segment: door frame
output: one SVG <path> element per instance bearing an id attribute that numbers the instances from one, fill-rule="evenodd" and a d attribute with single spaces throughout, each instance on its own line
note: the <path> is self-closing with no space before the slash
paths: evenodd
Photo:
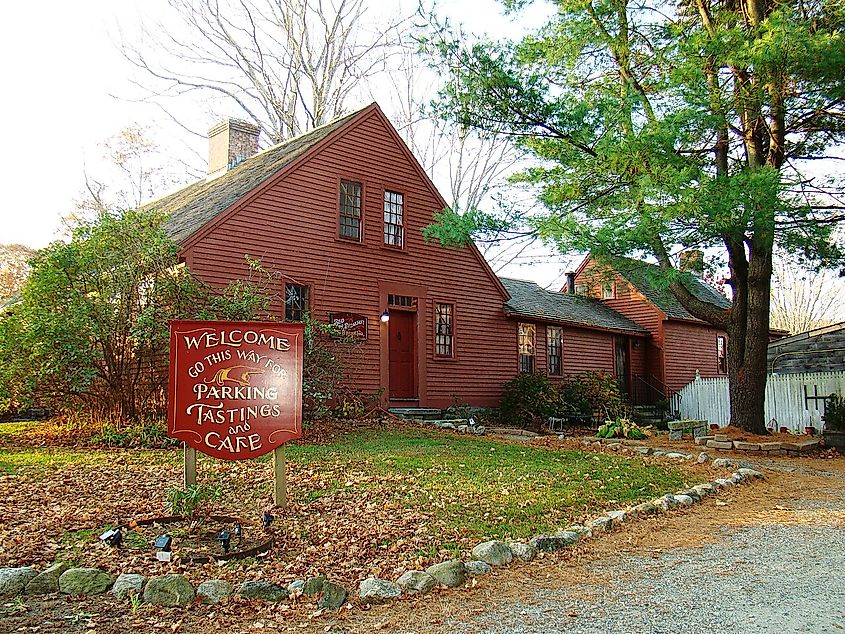
<path id="1" fill-rule="evenodd" d="M 379 325 L 380 364 L 379 384 L 382 389 L 381 404 L 385 406 L 391 406 L 399 404 L 411 404 L 425 407 L 428 401 L 426 373 L 428 351 L 425 334 L 427 330 L 429 316 L 428 287 L 385 281 L 380 281 L 378 285 L 378 307 L 376 313 Z M 413 399 L 390 400 L 389 369 L 389 324 L 381 321 L 380 316 L 385 310 L 392 311 L 409 310 L 398 307 L 389 308 L 387 301 L 390 294 L 416 297 L 417 301 L 416 314 L 416 337 L 415 341 L 416 359 L 416 376 L 417 398 Z"/>

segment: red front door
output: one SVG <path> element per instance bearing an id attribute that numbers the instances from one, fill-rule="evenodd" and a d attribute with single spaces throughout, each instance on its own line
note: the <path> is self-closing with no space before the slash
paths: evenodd
<path id="1" fill-rule="evenodd" d="M 416 373 L 416 313 L 394 310 L 390 312 L 389 327 L 389 399 L 400 400 L 417 398 Z"/>

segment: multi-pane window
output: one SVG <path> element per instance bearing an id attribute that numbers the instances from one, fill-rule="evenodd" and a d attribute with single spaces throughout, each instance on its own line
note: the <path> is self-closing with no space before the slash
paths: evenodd
<path id="1" fill-rule="evenodd" d="M 404 197 L 401 193 L 384 190 L 384 244 L 399 247 L 403 247 L 404 229 Z"/>
<path id="2" fill-rule="evenodd" d="M 548 374 L 556 376 L 562 375 L 562 328 L 548 325 L 547 330 L 547 344 L 548 366 Z"/>
<path id="3" fill-rule="evenodd" d="M 717 336 L 717 361 L 718 373 L 727 374 L 726 337 L 724 336 Z"/>
<path id="4" fill-rule="evenodd" d="M 435 303 L 435 355 L 439 357 L 453 358 L 454 354 L 454 305 L 449 303 Z"/>
<path id="5" fill-rule="evenodd" d="M 602 299 L 614 299 L 614 285 L 612 281 L 610 282 L 604 282 L 602 285 Z"/>
<path id="6" fill-rule="evenodd" d="M 355 182 L 341 181 L 339 197 L 339 237 L 357 241 L 361 241 L 361 223 L 362 191 L 361 184 Z"/>
<path id="7" fill-rule="evenodd" d="M 522 373 L 534 373 L 535 365 L 535 352 L 536 326 L 533 324 L 519 323 L 518 328 L 519 371 Z"/>
<path id="8" fill-rule="evenodd" d="M 308 287 L 300 285 L 292 284 L 285 284 L 285 321 L 304 321 L 308 312 Z"/>
<path id="9" fill-rule="evenodd" d="M 403 308 L 416 309 L 417 305 L 417 298 L 415 297 L 390 294 L 388 296 L 388 305 L 392 307 L 398 307 Z"/>

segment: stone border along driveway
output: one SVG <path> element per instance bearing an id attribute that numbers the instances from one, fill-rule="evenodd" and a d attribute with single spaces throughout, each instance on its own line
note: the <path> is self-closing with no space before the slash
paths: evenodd
<path id="1" fill-rule="evenodd" d="M 0 568 L 0 599 L 24 595 L 37 595 L 58 592 L 71 595 L 94 595 L 108 591 L 120 598 L 141 597 L 144 602 L 160 606 L 185 607 L 196 599 L 208 604 L 214 604 L 233 594 L 245 598 L 279 602 L 301 596 L 316 598 L 318 609 L 338 609 L 347 601 L 348 591 L 341 585 L 331 582 L 323 575 L 295 581 L 284 587 L 268 581 L 245 581 L 236 588 L 224 580 L 207 580 L 195 589 L 184 576 L 177 574 L 156 576 L 147 580 L 143 575 L 124 573 L 115 578 L 97 568 L 70 568 L 67 564 L 57 563 L 38 573 L 33 567 Z M 515 560 L 529 562 L 535 559 L 539 551 L 549 552 L 570 546 L 597 533 L 609 531 L 639 517 L 669 511 L 675 507 L 691 506 L 721 489 L 764 478 L 763 473 L 730 459 L 723 458 L 712 461 L 715 467 L 739 468 L 729 478 L 720 478 L 622 510 L 609 511 L 581 525 L 576 525 L 550 535 L 536 535 L 526 542 L 492 540 L 478 544 L 471 550 L 471 561 L 452 560 L 432 565 L 424 571 L 417 570 L 407 571 L 394 582 L 370 577 L 359 583 L 358 596 L 363 603 L 383 603 L 400 597 L 403 593 L 421 595 L 429 592 L 439 585 L 454 587 L 462 585 L 468 577 L 489 573 L 493 567 L 505 566 Z M 690 454 L 656 450 L 669 458 L 692 459 Z M 704 462 L 709 458 L 703 452 L 697 461 Z"/>

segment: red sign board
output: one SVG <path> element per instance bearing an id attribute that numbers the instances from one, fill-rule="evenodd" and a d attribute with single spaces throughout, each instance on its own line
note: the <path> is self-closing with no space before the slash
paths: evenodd
<path id="1" fill-rule="evenodd" d="M 329 313 L 329 324 L 338 328 L 340 332 L 355 338 L 367 339 L 367 317 L 359 314 L 347 312 Z"/>
<path id="2" fill-rule="evenodd" d="M 192 321 L 171 321 L 168 434 L 209 455 L 226 460 L 250 459 L 267 453 L 288 441 L 302 436 L 302 377 L 304 325 L 271 322 Z"/>

